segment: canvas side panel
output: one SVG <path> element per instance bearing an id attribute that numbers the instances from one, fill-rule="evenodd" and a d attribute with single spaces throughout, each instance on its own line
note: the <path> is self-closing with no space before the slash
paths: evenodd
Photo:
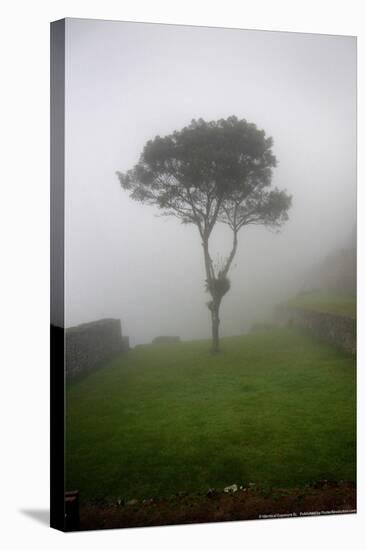
<path id="1" fill-rule="evenodd" d="M 51 266 L 51 336 L 50 347 L 51 351 L 50 364 L 50 421 L 51 438 L 50 473 L 50 526 L 64 531 L 65 525 L 64 494 L 65 475 L 64 458 L 64 417 L 65 413 L 64 400 L 65 385 L 64 380 L 64 359 L 65 355 L 64 342 L 64 209 L 65 185 L 64 179 L 65 135 L 65 19 L 51 23 L 51 39 L 50 66 L 51 81 L 50 85 L 51 127 L 51 200 L 50 208 L 51 220 L 50 250 Z"/>

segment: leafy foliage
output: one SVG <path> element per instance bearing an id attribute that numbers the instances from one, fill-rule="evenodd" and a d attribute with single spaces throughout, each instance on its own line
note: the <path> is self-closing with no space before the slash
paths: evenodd
<path id="1" fill-rule="evenodd" d="M 145 145 L 138 164 L 126 173 L 117 172 L 121 186 L 130 192 L 131 199 L 154 205 L 163 210 L 165 215 L 174 215 L 184 223 L 193 223 L 199 228 L 201 235 L 208 237 L 217 221 L 227 223 L 235 232 L 245 225 L 254 224 L 262 224 L 270 226 L 279 226 L 288 219 L 287 212 L 291 204 L 291 197 L 284 192 L 277 189 L 268 190 L 271 184 L 272 170 L 276 165 L 276 159 L 272 152 L 273 140 L 251 123 L 232 116 L 227 119 L 207 122 L 202 119 L 192 121 L 190 125 L 165 137 L 157 136 Z"/>
<path id="2" fill-rule="evenodd" d="M 217 278 L 213 278 L 206 280 L 206 290 L 212 294 L 210 295 L 222 297 L 229 291 L 231 285 L 230 281 L 227 277 L 223 275 L 219 275 Z"/>

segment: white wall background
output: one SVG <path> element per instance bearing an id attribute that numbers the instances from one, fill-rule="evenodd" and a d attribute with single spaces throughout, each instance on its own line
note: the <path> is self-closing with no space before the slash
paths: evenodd
<path id="1" fill-rule="evenodd" d="M 362 217 L 366 204 L 366 193 L 361 183 L 366 179 L 362 154 L 365 145 L 364 104 L 361 99 L 366 96 L 365 73 L 365 37 L 361 1 L 309 0 L 302 2 L 259 0 L 252 2 L 187 0 L 183 2 L 138 0 L 112 1 L 55 0 L 48 2 L 37 0 L 30 2 L 16 0 L 3 5 L 1 15 L 1 126 L 2 134 L 1 237 L 1 332 L 0 363 L 2 368 L 0 481 L 1 495 L 0 501 L 1 513 L 0 546 L 7 549 L 34 546 L 41 550 L 48 548 L 98 548 L 102 545 L 109 548 L 221 548 L 228 545 L 242 547 L 321 548 L 360 548 L 365 520 L 365 471 L 359 470 L 359 514 L 350 516 L 249 522 L 195 526 L 106 531 L 64 535 L 52 530 L 23 511 L 48 511 L 49 434 L 49 207 L 49 22 L 66 16 L 235 27 L 290 31 L 350 34 L 359 36 L 359 227 L 359 409 L 359 465 L 365 464 L 365 352 L 366 326 L 364 322 L 365 294 L 362 281 L 366 279 L 365 239 L 366 223 Z"/>

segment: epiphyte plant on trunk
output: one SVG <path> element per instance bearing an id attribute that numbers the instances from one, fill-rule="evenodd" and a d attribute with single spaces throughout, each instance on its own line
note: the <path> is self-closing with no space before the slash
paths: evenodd
<path id="1" fill-rule="evenodd" d="M 206 279 L 206 289 L 212 297 L 207 304 L 211 314 L 212 328 L 212 352 L 220 352 L 219 330 L 221 301 L 230 288 L 228 274 L 238 248 L 238 234 L 242 228 L 251 225 L 262 225 L 278 229 L 287 220 L 292 198 L 286 191 L 271 187 L 273 169 L 276 165 L 276 158 L 272 152 L 273 140 L 255 125 L 235 116 L 206 123 L 203 119 L 194 120 L 181 130 L 164 137 L 158 136 L 147 142 L 135 167 L 125 173 L 117 172 L 121 187 L 130 192 L 131 198 L 142 203 L 158 206 L 164 215 L 174 216 L 186 224 L 194 224 L 197 228 L 202 242 Z M 232 233 L 232 248 L 225 261 L 219 266 L 214 265 L 210 253 L 209 244 L 213 229 L 217 223 L 227 224 Z"/>

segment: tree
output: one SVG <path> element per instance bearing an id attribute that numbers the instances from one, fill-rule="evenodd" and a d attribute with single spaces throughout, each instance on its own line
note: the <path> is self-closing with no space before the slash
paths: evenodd
<path id="1" fill-rule="evenodd" d="M 276 188 L 271 189 L 272 171 L 276 164 L 276 158 L 272 152 L 273 140 L 251 123 L 233 116 L 216 121 L 192 120 L 190 125 L 165 137 L 158 136 L 146 143 L 139 161 L 134 168 L 125 173 L 117 172 L 121 187 L 130 192 L 131 199 L 147 204 L 154 205 L 163 211 L 163 215 L 175 216 L 186 224 L 194 224 L 197 228 L 202 242 L 206 279 L 206 289 L 212 297 L 207 304 L 211 314 L 212 326 L 212 352 L 219 352 L 220 307 L 223 298 L 230 288 L 229 271 L 238 248 L 238 234 L 243 227 L 255 224 L 278 228 L 288 219 L 288 210 L 291 205 L 291 196 Z M 232 248 L 222 265 L 214 265 L 210 255 L 209 242 L 216 223 L 225 223 L 232 231 Z"/>

